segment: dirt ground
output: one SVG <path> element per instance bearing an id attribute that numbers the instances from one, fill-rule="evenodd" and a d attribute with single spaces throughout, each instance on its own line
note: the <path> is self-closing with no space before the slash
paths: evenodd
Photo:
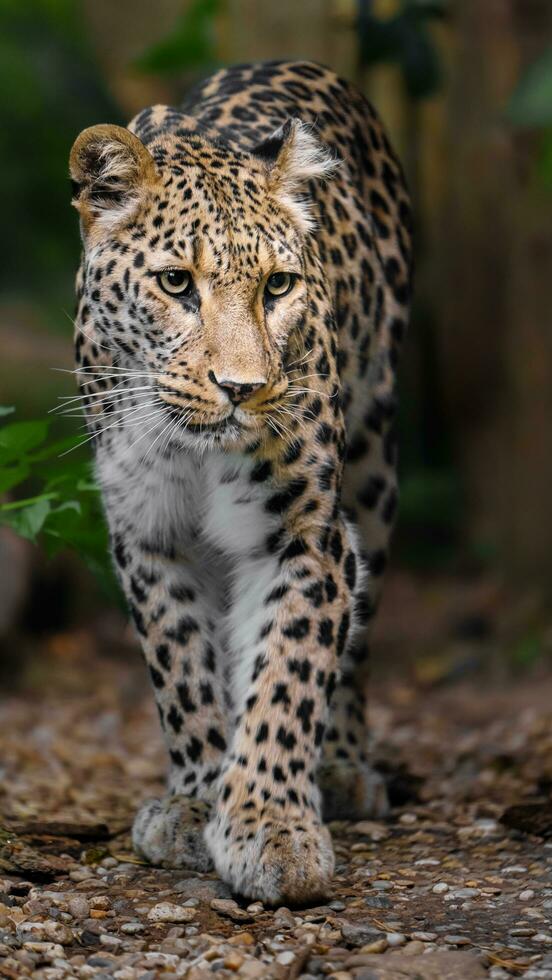
<path id="1" fill-rule="evenodd" d="M 462 657 L 434 658 L 374 679 L 371 712 L 375 761 L 387 776 L 394 806 L 388 821 L 332 824 L 338 865 L 332 891 L 323 907 L 271 910 L 231 895 L 216 875 L 154 869 L 139 862 L 132 853 L 128 833 L 134 809 L 143 798 L 161 792 L 164 755 L 155 709 L 139 657 L 123 651 L 110 658 L 99 655 L 86 632 L 50 638 L 25 674 L 24 682 L 0 702 L 0 809 L 4 830 L 0 832 L 0 976 L 45 978 L 87 977 L 153 980 L 173 976 L 197 980 L 212 977 L 357 980 L 464 980 L 515 977 L 552 979 L 552 721 L 551 676 L 542 668 L 505 683 L 478 668 L 473 672 L 460 665 L 474 660 L 464 642 Z"/>

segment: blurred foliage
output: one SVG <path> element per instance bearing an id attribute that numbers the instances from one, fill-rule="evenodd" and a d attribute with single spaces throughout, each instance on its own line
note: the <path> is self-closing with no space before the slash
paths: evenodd
<path id="1" fill-rule="evenodd" d="M 438 53 L 428 28 L 429 21 L 445 17 L 449 0 L 402 0 L 398 13 L 392 17 L 382 18 L 374 14 L 372 0 L 359 0 L 358 26 L 360 63 L 366 67 L 383 62 L 393 62 L 400 66 L 406 91 L 411 98 L 418 99 L 432 95 L 441 87 L 442 75 Z"/>
<path id="2" fill-rule="evenodd" d="M 448 564 L 457 547 L 462 518 L 464 501 L 457 475 L 452 469 L 418 468 L 401 480 L 400 488 L 400 556 L 403 562 L 413 567 L 431 569 Z"/>
<path id="3" fill-rule="evenodd" d="M 91 465 L 87 456 L 71 454 L 83 441 L 81 435 L 53 441 L 48 440 L 49 422 L 45 420 L 31 421 L 12 421 L 8 418 L 14 412 L 13 408 L 0 406 L 0 525 L 7 526 L 23 537 L 42 546 L 48 556 L 53 556 L 66 546 L 76 550 L 105 586 L 114 590 L 114 576 L 108 559 L 108 536 L 102 512 L 98 488 L 91 478 Z M 6 500 L 4 495 L 8 492 L 25 495 L 20 499 Z"/>
<path id="4" fill-rule="evenodd" d="M 107 119 L 118 122 L 121 114 L 108 95 L 87 43 L 80 4 L 71 0 L 0 0 L 0 87 L 5 94 L 0 103 L 0 155 L 2 162 L 2 212 L 4 227 L 18 232 L 11 234 L 0 264 L 0 289 L 9 294 L 21 294 L 57 305 L 62 297 L 65 302 L 73 289 L 71 285 L 79 249 L 77 220 L 69 205 L 70 197 L 67 175 L 67 161 L 73 138 L 83 127 Z"/>
<path id="5" fill-rule="evenodd" d="M 506 110 L 507 118 L 515 125 L 521 127 L 531 127 L 540 130 L 540 151 L 537 167 L 539 175 L 545 184 L 552 189 L 552 47 L 548 47 L 538 59 L 527 68 L 512 95 Z"/>
<path id="6" fill-rule="evenodd" d="M 526 126 L 545 127 L 552 126 L 552 47 L 549 47 L 540 58 L 530 65 L 522 77 L 511 98 L 507 110 L 507 114 L 510 120 L 516 124 Z"/>
<path id="7" fill-rule="evenodd" d="M 214 23 L 214 17 L 222 10 L 223 0 L 193 0 L 178 20 L 168 37 L 152 46 L 139 58 L 134 62 L 134 66 L 143 72 L 166 73 L 199 69 L 204 72 L 216 66 Z"/>

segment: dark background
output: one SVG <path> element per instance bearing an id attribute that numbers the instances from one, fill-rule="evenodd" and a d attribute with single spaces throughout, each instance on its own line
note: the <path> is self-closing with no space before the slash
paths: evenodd
<path id="1" fill-rule="evenodd" d="M 125 123 L 141 107 L 157 102 L 176 103 L 195 80 L 223 63 L 276 58 L 309 58 L 328 64 L 363 88 L 384 119 L 407 172 L 416 213 L 416 298 L 402 372 L 401 444 L 402 503 L 391 571 L 378 627 L 378 643 L 386 666 L 403 660 L 420 684 L 438 684 L 479 669 L 509 679 L 522 670 L 544 671 L 552 653 L 552 519 L 552 6 L 548 0 L 363 0 L 277 0 L 156 0 L 0 0 L 0 185 L 2 222 L 0 276 L 0 404 L 16 409 L 0 420 L 0 577 L 0 642 L 5 683 L 14 684 L 55 657 L 78 669 L 88 655 L 122 656 L 133 643 L 105 559 L 105 534 L 84 448 L 60 457 L 79 431 L 80 421 L 47 415 L 60 396 L 74 394 L 73 377 L 51 368 L 72 368 L 73 278 L 79 254 L 77 219 L 69 204 L 67 158 L 72 141 L 83 127 L 100 122 Z"/>

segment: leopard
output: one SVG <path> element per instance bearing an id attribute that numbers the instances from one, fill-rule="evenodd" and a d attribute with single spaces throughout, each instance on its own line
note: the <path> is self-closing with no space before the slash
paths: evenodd
<path id="1" fill-rule="evenodd" d="M 166 795 L 144 800 L 134 820 L 131 839 L 138 855 L 155 866 L 216 872 L 236 895 L 273 905 L 313 903 L 329 894 L 335 861 L 328 823 L 385 814 L 388 805 L 384 781 L 370 764 L 366 698 L 371 623 L 377 608 L 397 506 L 397 370 L 409 313 L 412 272 L 411 208 L 403 172 L 376 112 L 358 88 L 326 67 L 306 61 L 274 61 L 221 68 L 194 88 L 177 108 L 158 104 L 142 110 L 126 127 L 99 123 L 80 132 L 69 155 L 72 201 L 80 216 L 82 255 L 77 281 L 75 406 L 83 410 L 110 536 L 112 557 L 151 678 L 168 757 Z"/>

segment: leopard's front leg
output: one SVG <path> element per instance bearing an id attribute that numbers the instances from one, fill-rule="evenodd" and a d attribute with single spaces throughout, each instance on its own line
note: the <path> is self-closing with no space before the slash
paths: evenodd
<path id="1" fill-rule="evenodd" d="M 227 741 L 221 681 L 221 665 L 207 603 L 191 566 L 170 548 L 163 549 L 160 542 L 155 544 L 115 522 L 113 551 L 150 672 L 161 722 L 170 756 L 168 793 L 165 798 L 147 800 L 139 810 L 133 825 L 133 842 L 137 850 L 154 863 L 172 867 L 183 866 L 206 870 L 212 865 L 202 837 Z"/>
<path id="2" fill-rule="evenodd" d="M 244 636 L 249 628 L 257 632 L 234 654 L 239 657 L 235 677 L 235 702 L 240 711 L 231 750 L 220 779 L 220 793 L 205 833 L 218 872 L 237 892 L 271 903 L 310 901 L 326 894 L 335 863 L 330 836 L 321 819 L 320 795 L 315 779 L 325 732 L 329 703 L 336 679 L 339 657 L 345 647 L 352 617 L 352 597 L 342 572 L 343 562 L 357 562 L 345 524 L 338 518 L 323 530 L 287 539 L 278 556 L 257 560 L 245 571 L 239 597 L 232 615 L 236 634 Z"/>

